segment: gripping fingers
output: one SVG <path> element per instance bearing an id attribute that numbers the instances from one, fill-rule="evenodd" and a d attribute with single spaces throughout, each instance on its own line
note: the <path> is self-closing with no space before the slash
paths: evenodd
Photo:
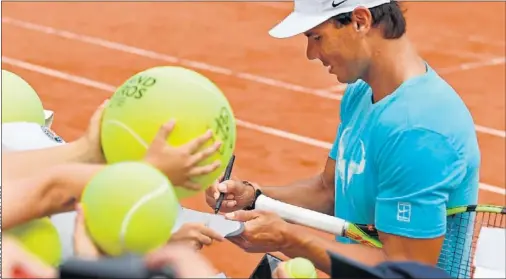
<path id="1" fill-rule="evenodd" d="M 212 172 L 220 167 L 221 163 L 219 160 L 216 160 L 216 161 L 209 165 L 201 166 L 192 168 L 188 173 L 189 177 L 204 175 Z"/>
<path id="2" fill-rule="evenodd" d="M 198 241 L 199 241 L 201 245 L 207 245 L 207 246 L 211 245 L 213 241 L 212 238 L 203 234 L 200 234 L 198 237 Z"/>
<path id="3" fill-rule="evenodd" d="M 192 140 L 188 143 L 187 142 L 186 147 L 190 154 L 192 154 L 198 150 L 202 145 L 212 138 L 212 132 L 213 131 L 209 130 L 207 132 L 200 136 Z"/>
<path id="4" fill-rule="evenodd" d="M 233 200 L 226 200 L 228 201 L 223 201 L 223 204 L 221 205 L 227 206 L 225 207 L 231 208 L 235 207 L 237 205 L 237 201 Z"/>
<path id="5" fill-rule="evenodd" d="M 156 139 L 162 142 L 165 142 L 174 128 L 175 124 L 175 120 L 170 120 L 162 125 L 159 130 L 155 138 Z"/>
<path id="6" fill-rule="evenodd" d="M 216 142 L 211 146 L 207 148 L 200 152 L 198 152 L 193 155 L 190 160 L 190 165 L 192 165 L 192 166 L 197 164 L 201 161 L 207 158 L 213 154 L 218 151 L 221 145 L 221 142 L 217 141 L 219 142 Z"/>
<path id="7" fill-rule="evenodd" d="M 222 236 L 218 233 L 212 229 L 208 227 L 204 227 L 200 229 L 202 230 L 201 231 L 202 235 L 209 237 L 212 239 L 215 239 L 221 242 L 222 241 L 224 240 Z"/>

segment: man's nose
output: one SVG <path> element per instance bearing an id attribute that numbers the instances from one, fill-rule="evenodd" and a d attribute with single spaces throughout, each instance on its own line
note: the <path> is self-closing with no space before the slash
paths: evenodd
<path id="1" fill-rule="evenodd" d="M 317 59 L 319 58 L 318 53 L 315 47 L 308 43 L 307 47 L 306 52 L 307 59 L 312 60 Z"/>

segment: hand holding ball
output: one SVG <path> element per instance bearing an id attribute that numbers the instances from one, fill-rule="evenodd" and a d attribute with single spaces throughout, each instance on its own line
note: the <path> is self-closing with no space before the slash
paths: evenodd
<path id="1" fill-rule="evenodd" d="M 8 230 L 5 233 L 17 239 L 24 247 L 28 251 L 32 253 L 45 263 L 51 266 L 56 266 L 60 263 L 62 256 L 62 247 L 58 233 L 56 229 L 48 217 L 33 220 Z"/>
<path id="2" fill-rule="evenodd" d="M 157 169 L 147 164 L 138 162 L 124 162 L 107 166 L 93 177 L 84 190 L 81 201 L 84 213 L 86 227 L 90 237 L 102 252 L 112 256 L 117 256 L 128 253 L 144 254 L 166 244 L 169 239 L 178 214 L 179 204 L 170 181 Z"/>
<path id="3" fill-rule="evenodd" d="M 208 187 L 221 175 L 235 148 L 236 134 L 236 127 L 234 115 L 228 101 L 219 88 L 211 81 L 199 73 L 180 67 L 165 66 L 152 68 L 134 75 L 117 89 L 103 113 L 101 132 L 101 141 L 105 157 L 108 163 L 115 163 L 124 161 L 141 160 L 145 157 L 147 150 L 153 142 L 161 127 L 171 119 L 174 119 L 176 124 L 171 128 L 170 133 L 165 142 L 171 147 L 178 148 L 203 135 L 209 130 L 213 131 L 208 140 L 197 145 L 197 149 L 192 149 L 186 158 L 213 147 L 216 142 L 221 142 L 217 152 L 203 156 L 199 155 L 198 166 L 210 166 L 218 159 L 220 166 L 205 174 L 188 174 L 188 181 L 200 185 L 202 190 Z M 197 191 L 186 189 L 177 184 L 175 190 L 179 199 L 195 195 Z M 165 160 L 173 160 L 178 159 L 166 156 Z M 184 165 L 189 163 L 185 161 L 177 163 Z"/>

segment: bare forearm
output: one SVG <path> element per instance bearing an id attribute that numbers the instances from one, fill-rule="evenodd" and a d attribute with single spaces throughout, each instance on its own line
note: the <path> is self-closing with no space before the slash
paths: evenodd
<path id="1" fill-rule="evenodd" d="M 329 257 L 327 251 L 338 253 L 353 260 L 372 266 L 379 264 L 387 259 L 385 254 L 382 249 L 356 244 L 345 244 L 319 237 L 319 236 L 304 232 L 302 232 L 295 234 L 287 234 L 287 246 L 282 252 L 287 256 L 292 258 L 297 257 L 304 257 L 312 261 L 316 267 L 326 273 L 330 274 L 331 270 L 331 262 Z"/>
<path id="2" fill-rule="evenodd" d="M 48 169 L 45 173 L 27 178 L 7 181 L 3 184 L 4 196 L 4 207 L 2 227 L 6 229 L 20 224 L 33 219 L 73 210 L 75 201 L 80 200 L 82 193 L 86 185 L 93 176 L 102 169 L 106 165 L 82 164 L 77 163 L 61 165 Z"/>
<path id="3" fill-rule="evenodd" d="M 333 187 L 329 187 L 325 184 L 321 175 L 318 175 L 311 178 L 295 182 L 286 186 L 262 186 L 262 191 L 265 195 L 277 200 L 309 209 L 331 215 L 333 215 L 334 207 L 334 196 Z"/>
<path id="4" fill-rule="evenodd" d="M 49 175 L 51 176 L 50 183 L 47 188 L 48 189 L 44 196 L 48 203 L 47 209 L 52 212 L 51 214 L 74 210 L 74 201 L 80 201 L 84 189 L 89 181 L 101 170 L 107 165 L 99 164 L 91 164 L 75 163 L 71 164 L 61 165 L 52 169 Z"/>
<path id="5" fill-rule="evenodd" d="M 87 148 L 85 142 L 79 140 L 69 143 L 54 147 L 35 150 L 20 151 L 9 153 L 5 153 L 2 155 L 3 167 L 3 180 L 9 180 L 38 175 L 47 171 L 47 169 L 61 164 L 76 163 L 95 163 L 99 162 L 99 158 L 94 158 Z"/>

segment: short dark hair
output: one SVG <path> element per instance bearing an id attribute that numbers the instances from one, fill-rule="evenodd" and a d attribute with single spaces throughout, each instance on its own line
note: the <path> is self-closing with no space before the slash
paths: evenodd
<path id="1" fill-rule="evenodd" d="M 373 21 L 372 26 L 382 28 L 384 39 L 395 39 L 399 38 L 406 33 L 406 21 L 404 15 L 404 11 L 401 7 L 399 2 L 395 1 L 391 1 L 390 3 L 386 3 L 369 9 L 371 13 Z M 352 12 L 340 14 L 333 17 L 330 19 L 341 25 L 346 25 L 351 23 Z"/>

